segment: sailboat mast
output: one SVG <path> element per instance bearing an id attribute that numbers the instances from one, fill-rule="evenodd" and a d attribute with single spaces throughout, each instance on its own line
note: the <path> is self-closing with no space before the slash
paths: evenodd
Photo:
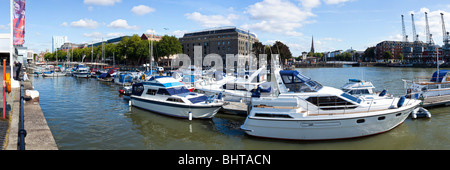
<path id="1" fill-rule="evenodd" d="M 152 35 L 150 41 L 151 42 L 150 45 L 151 46 L 150 49 L 150 60 L 149 58 L 150 64 L 150 75 L 152 75 L 153 66 L 152 68 L 153 61 L 152 63 L 153 57 L 153 36 L 154 32 L 152 28 Z"/>
<path id="2" fill-rule="evenodd" d="M 437 82 L 439 79 L 439 58 L 438 47 L 434 47 L 436 48 L 436 54 L 437 52 L 436 58 L 437 56 L 436 60 L 437 68 Z"/>

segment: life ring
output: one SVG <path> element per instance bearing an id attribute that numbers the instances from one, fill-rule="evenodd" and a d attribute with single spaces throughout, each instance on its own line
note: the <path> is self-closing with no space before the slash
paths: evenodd
<path id="1" fill-rule="evenodd" d="M 450 82 L 450 76 L 447 76 L 446 79 L 447 82 Z"/>
<path id="2" fill-rule="evenodd" d="M 10 73 L 6 73 L 6 90 L 9 94 L 11 91 L 11 78 Z"/>
<path id="3" fill-rule="evenodd" d="M 145 74 L 142 75 L 142 80 L 146 80 L 147 79 Z"/>

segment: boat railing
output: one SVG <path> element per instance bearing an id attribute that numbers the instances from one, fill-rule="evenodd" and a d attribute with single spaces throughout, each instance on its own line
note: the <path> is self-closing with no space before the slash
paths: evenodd
<path id="1" fill-rule="evenodd" d="M 292 96 L 292 98 L 296 98 L 298 101 L 298 105 L 306 111 L 306 116 L 328 115 L 335 115 L 352 114 L 356 113 L 369 112 L 375 110 L 380 110 L 380 107 L 373 107 L 374 103 L 382 99 L 373 99 L 367 100 L 364 102 L 370 102 L 369 106 L 367 110 L 363 110 L 357 109 L 358 105 L 350 104 L 347 102 L 328 102 L 325 104 L 334 104 L 332 103 L 340 104 L 344 104 L 342 105 L 323 106 L 313 104 L 308 101 L 307 100 L 297 96 Z M 396 108 L 397 101 L 398 103 L 397 97 L 391 97 L 392 101 L 388 108 L 382 108 L 385 109 L 392 108 Z M 407 106 L 413 104 L 411 103 L 412 99 L 406 99 L 404 106 Z M 321 103 L 324 104 L 326 103 Z"/>
<path id="2" fill-rule="evenodd" d="M 304 99 L 298 96 L 292 96 L 292 98 L 296 98 L 300 102 L 297 102 L 300 107 L 306 110 L 307 116 L 316 115 L 326 114 L 329 115 L 334 115 L 350 113 L 347 109 L 354 109 L 356 105 L 348 105 L 348 102 L 332 102 L 320 103 L 328 105 L 331 104 L 335 104 L 331 106 L 324 106 L 323 104 L 321 107 L 319 103 L 319 105 L 315 105 Z M 336 112 L 331 113 L 327 110 L 332 110 Z M 343 104 L 345 105 L 336 105 L 336 104 Z"/>

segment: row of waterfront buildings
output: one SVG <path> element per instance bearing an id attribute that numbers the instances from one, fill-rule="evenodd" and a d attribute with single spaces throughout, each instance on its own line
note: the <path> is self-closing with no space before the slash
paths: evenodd
<path id="1" fill-rule="evenodd" d="M 382 41 L 375 46 L 375 55 L 377 59 L 383 59 L 383 54 L 388 51 L 393 55 L 394 59 L 401 60 L 412 63 L 426 63 L 435 62 L 437 57 L 439 57 L 439 60 L 450 61 L 450 45 L 445 45 L 441 46 L 433 44 L 425 43 L 421 41 L 410 42 L 398 41 Z"/>
<path id="2" fill-rule="evenodd" d="M 183 53 L 189 56 L 194 56 L 194 46 L 200 46 L 202 50 L 201 53 L 203 57 L 209 54 L 215 53 L 222 56 L 224 64 L 226 54 L 237 54 L 248 55 L 252 45 L 259 40 L 256 34 L 247 31 L 236 27 L 222 27 L 186 33 L 179 40 L 183 48 Z M 387 50 L 393 55 L 393 59 L 411 62 L 430 62 L 435 61 L 436 55 L 442 56 L 444 59 L 450 58 L 450 50 L 445 50 L 450 48 L 441 47 L 437 45 L 432 45 L 419 41 L 414 42 L 392 41 L 382 41 L 375 46 L 375 59 L 379 61 L 384 59 L 383 55 Z M 101 42 L 90 44 L 76 44 L 69 42 L 67 36 L 54 36 L 52 43 L 52 52 L 58 49 L 65 51 L 71 49 L 91 47 L 91 45 L 98 46 L 102 44 Z M 322 60 L 333 60 L 334 57 L 344 52 L 343 50 L 334 50 L 336 51 L 324 52 Z M 157 41 L 161 40 L 161 36 L 146 34 L 142 34 L 141 39 Z M 103 42 L 110 43 L 117 43 L 121 41 L 124 36 L 103 41 Z M 307 59 L 311 59 L 307 52 L 303 52 L 300 60 L 307 61 Z M 314 52 L 314 44 L 312 41 L 311 48 L 311 52 Z M 363 55 L 364 51 L 355 51 L 361 56 Z"/>

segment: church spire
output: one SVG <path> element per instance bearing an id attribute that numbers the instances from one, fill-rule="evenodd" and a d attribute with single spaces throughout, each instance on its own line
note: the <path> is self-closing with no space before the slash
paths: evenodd
<path id="1" fill-rule="evenodd" d="M 315 53 L 314 46 L 314 40 L 312 35 L 312 39 L 311 48 L 310 52 L 313 54 Z"/>

